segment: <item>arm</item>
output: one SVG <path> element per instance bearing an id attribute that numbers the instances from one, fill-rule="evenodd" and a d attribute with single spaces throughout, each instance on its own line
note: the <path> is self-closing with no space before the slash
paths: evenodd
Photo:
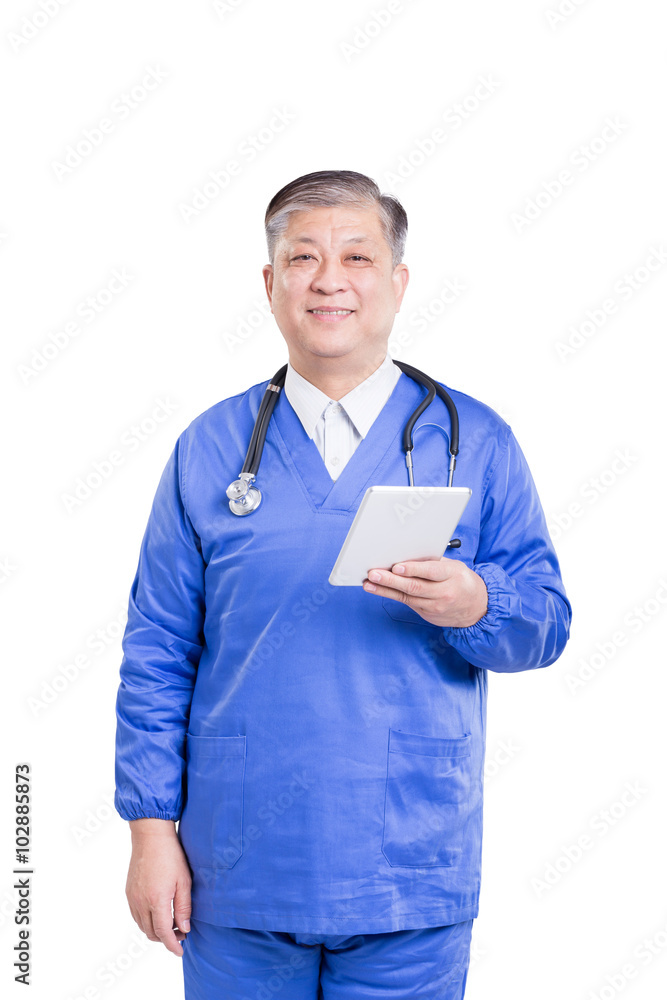
<path id="1" fill-rule="evenodd" d="M 477 622 L 466 627 L 450 627 L 443 630 L 445 640 L 474 665 L 498 671 L 510 672 L 547 666 L 560 657 L 569 636 L 571 607 L 564 590 L 557 558 L 534 482 L 525 458 L 513 434 L 508 428 L 507 443 L 490 477 L 483 499 L 480 540 L 473 569 L 484 581 L 488 594 L 488 611 Z"/>
<path id="2" fill-rule="evenodd" d="M 130 596 L 117 702 L 115 807 L 123 819 L 129 820 L 133 847 L 126 891 L 132 915 L 151 940 L 162 940 L 169 949 L 180 955 L 182 935 L 172 933 L 171 899 L 180 930 L 188 930 L 182 921 L 189 915 L 190 872 L 173 824 L 182 813 L 186 731 L 198 662 L 203 648 L 204 598 L 204 564 L 200 542 L 185 508 L 185 443 L 182 436 L 176 444 L 160 480 L 142 543 L 138 567 Z"/>
<path id="3" fill-rule="evenodd" d="M 373 588 L 376 593 L 406 602 L 429 622 L 442 626 L 442 638 L 474 666 L 508 672 L 547 666 L 560 656 L 569 635 L 571 608 L 563 588 L 558 562 L 533 480 L 522 451 L 508 427 L 506 442 L 487 480 L 482 501 L 480 539 L 472 570 L 456 559 L 447 559 L 407 562 L 389 571 L 376 571 L 383 586 Z"/>

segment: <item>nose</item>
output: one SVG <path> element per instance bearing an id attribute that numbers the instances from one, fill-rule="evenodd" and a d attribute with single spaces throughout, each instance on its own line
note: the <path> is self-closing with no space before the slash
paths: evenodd
<path id="1" fill-rule="evenodd" d="M 311 286 L 313 290 L 332 295 L 350 288 L 344 266 L 340 260 L 334 256 L 323 256 L 319 266 L 313 276 Z"/>

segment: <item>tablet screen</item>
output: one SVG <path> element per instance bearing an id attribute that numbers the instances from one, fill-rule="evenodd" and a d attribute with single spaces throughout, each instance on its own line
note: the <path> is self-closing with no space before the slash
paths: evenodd
<path id="1" fill-rule="evenodd" d="M 388 569 L 397 562 L 413 559 L 438 559 L 443 556 L 472 492 L 468 487 L 412 487 L 372 486 L 366 491 L 329 577 L 329 583 L 336 586 L 361 586 L 371 568 Z"/>

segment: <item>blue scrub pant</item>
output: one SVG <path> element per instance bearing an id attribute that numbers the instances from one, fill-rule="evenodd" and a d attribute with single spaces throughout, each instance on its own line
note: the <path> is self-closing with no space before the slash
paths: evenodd
<path id="1" fill-rule="evenodd" d="M 349 936 L 275 932 L 214 925 L 191 918 L 191 929 L 183 942 L 183 965 L 185 1000 L 371 1000 L 463 1000 L 469 963 L 472 920 L 453 925 Z"/>

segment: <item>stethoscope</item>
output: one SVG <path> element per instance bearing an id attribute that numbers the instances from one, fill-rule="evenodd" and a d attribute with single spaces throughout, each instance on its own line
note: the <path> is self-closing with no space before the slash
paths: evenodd
<path id="1" fill-rule="evenodd" d="M 284 365 L 276 374 L 268 386 L 261 401 L 242 470 L 238 479 L 231 483 L 226 492 L 230 509 L 235 515 L 244 516 L 257 509 L 261 501 L 261 492 L 254 484 L 258 471 L 270 418 L 284 383 L 288 365 Z M 448 487 L 452 486 L 456 459 L 459 449 L 459 425 L 457 409 L 451 397 L 439 383 L 433 381 L 421 371 L 408 364 L 394 359 L 394 363 L 407 375 L 424 386 L 428 391 L 405 424 L 402 440 L 410 486 L 414 486 L 412 457 L 413 443 L 412 432 L 416 421 L 438 394 L 448 409 L 450 424 Z M 455 548 L 460 546 L 460 540 L 452 539 L 448 545 Z"/>

